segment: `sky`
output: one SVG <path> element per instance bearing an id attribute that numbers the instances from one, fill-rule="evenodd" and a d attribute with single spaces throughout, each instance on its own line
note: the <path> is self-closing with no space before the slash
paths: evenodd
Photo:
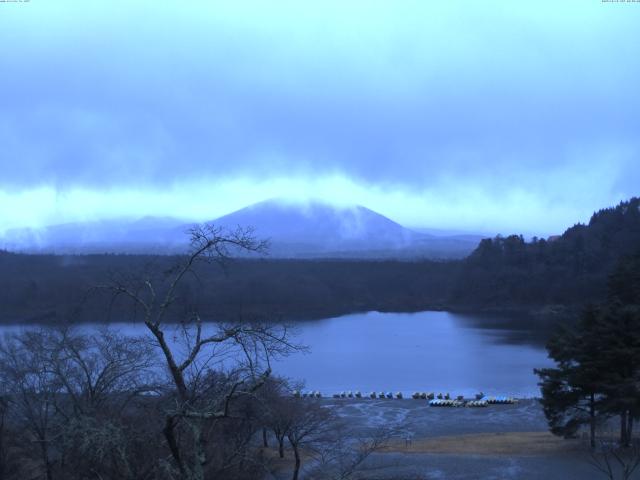
<path id="1" fill-rule="evenodd" d="M 640 193 L 640 3 L 612 3 L 599 0 L 531 1 L 295 1 L 64 1 L 0 2 L 0 230 L 95 219 L 156 215 L 206 221 L 266 198 L 321 199 L 343 205 L 362 204 L 407 226 L 503 233 L 556 234 L 596 211 Z"/>

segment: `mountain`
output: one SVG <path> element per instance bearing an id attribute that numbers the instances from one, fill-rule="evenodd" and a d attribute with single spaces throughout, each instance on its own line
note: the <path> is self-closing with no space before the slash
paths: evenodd
<path id="1" fill-rule="evenodd" d="M 340 207 L 317 201 L 300 204 L 288 202 L 278 199 L 271 199 L 249 206 L 217 219 L 212 223 L 231 229 L 240 226 L 253 226 L 257 237 L 270 239 L 270 256 L 299 257 L 408 257 L 425 256 L 443 258 L 461 257 L 471 252 L 477 245 L 480 239 L 439 237 L 413 231 L 382 215 L 363 206 Z"/>
<path id="2" fill-rule="evenodd" d="M 268 238 L 274 247 L 292 249 L 298 252 L 306 250 L 316 251 L 394 249 L 406 247 L 420 235 L 379 214 L 360 205 L 347 208 L 335 207 L 319 202 L 314 202 L 303 204 L 294 204 L 275 199 L 261 202 L 216 219 L 213 223 L 230 229 L 239 226 L 253 226 L 257 237 Z"/>
<path id="3" fill-rule="evenodd" d="M 136 220 L 126 219 L 116 219 L 69 223 L 38 228 L 9 229 L 0 240 L 0 247 L 10 250 L 29 252 L 78 253 L 166 253 L 182 249 L 187 235 L 180 229 L 184 227 L 184 221 L 169 217 L 145 217 Z"/>
<path id="4" fill-rule="evenodd" d="M 320 258 L 325 257 L 342 258 L 460 258 L 469 254 L 479 243 L 480 237 L 432 235 L 411 230 L 376 212 L 362 206 L 338 207 L 322 202 L 294 203 L 273 199 L 252 205 L 208 222 L 232 230 L 239 226 L 254 228 L 256 237 L 270 241 L 269 256 L 279 258 Z M 188 231 L 192 224 L 170 217 L 145 217 L 137 220 L 119 219 L 70 223 L 39 228 L 14 229 L 6 232 L 0 240 L 0 247 L 9 250 L 27 252 L 82 253 L 142 253 L 167 254 L 185 251 L 188 245 Z"/>

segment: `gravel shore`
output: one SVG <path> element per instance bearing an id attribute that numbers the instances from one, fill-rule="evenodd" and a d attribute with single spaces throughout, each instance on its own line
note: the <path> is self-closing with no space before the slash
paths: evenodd
<path id="1" fill-rule="evenodd" d="M 605 478 L 588 463 L 589 455 L 584 442 L 579 440 L 567 441 L 548 434 L 547 423 L 539 403 L 533 399 L 526 399 L 512 405 L 494 405 L 484 408 L 430 408 L 425 400 L 335 399 L 324 399 L 324 404 L 333 409 L 359 433 L 366 434 L 381 426 L 396 427 L 398 432 L 386 450 L 372 456 L 367 463 L 367 471 L 358 478 L 377 479 L 440 479 L 463 480 L 479 479 L 558 480 L 593 480 Z"/>

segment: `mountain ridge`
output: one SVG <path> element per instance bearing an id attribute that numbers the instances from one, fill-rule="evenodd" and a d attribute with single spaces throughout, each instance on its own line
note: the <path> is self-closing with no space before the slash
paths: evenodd
<path id="1" fill-rule="evenodd" d="M 295 258 L 350 257 L 375 258 L 402 257 L 459 258 L 471 253 L 479 241 L 479 237 L 450 236 L 437 236 L 412 230 L 362 205 L 337 206 L 321 201 L 294 203 L 279 199 L 269 199 L 245 207 L 207 222 L 231 230 L 239 226 L 251 226 L 254 230 L 256 237 L 270 240 L 269 255 L 274 257 Z M 184 252 L 188 247 L 188 230 L 196 224 L 170 217 L 147 216 L 137 219 L 118 219 L 60 224 L 37 229 L 16 229 L 6 232 L 0 245 L 10 250 L 34 253 L 138 253 L 169 254 Z"/>

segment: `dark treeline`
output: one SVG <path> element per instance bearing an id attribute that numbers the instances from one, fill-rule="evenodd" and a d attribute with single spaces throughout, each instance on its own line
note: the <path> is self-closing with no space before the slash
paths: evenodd
<path id="1" fill-rule="evenodd" d="M 197 276 L 188 277 L 180 288 L 178 306 L 173 313 L 178 317 L 185 311 L 197 308 L 203 318 L 234 320 L 239 318 L 260 316 L 290 320 L 324 317 L 365 310 L 409 311 L 444 306 L 457 264 L 436 262 L 321 260 L 258 260 L 234 259 L 225 269 L 196 267 Z M 114 277 L 126 277 L 144 271 L 160 275 L 173 267 L 180 258 L 165 256 L 104 255 L 71 256 L 0 254 L 0 300 L 2 321 L 29 321 L 56 322 L 71 318 L 86 321 L 120 320 L 131 307 L 125 302 L 108 303 L 101 293 L 89 289 Z"/>
<path id="2" fill-rule="evenodd" d="M 391 311 L 414 311 L 428 309 L 467 309 L 471 310 L 538 309 L 551 305 L 560 305 L 577 309 L 586 302 L 598 302 L 605 299 L 607 277 L 619 259 L 640 249 L 640 199 L 634 198 L 617 206 L 596 212 L 587 225 L 578 224 L 570 228 L 561 236 L 548 240 L 535 238 L 529 242 L 517 235 L 484 240 L 467 259 L 456 261 L 412 261 L 239 259 L 228 270 L 199 268 L 181 287 L 174 311 L 177 319 L 183 312 L 197 308 L 205 319 L 222 319 L 261 316 L 291 320 L 323 317 L 370 310 Z M 24 255 L 0 252 L 0 321 L 65 321 L 70 318 L 86 321 L 120 320 L 131 305 L 116 303 L 106 310 L 103 296 L 87 293 L 89 288 L 113 277 L 123 277 L 142 271 L 161 273 L 170 269 L 180 258 L 168 256 L 115 255 L 61 256 L 47 255 Z"/>
<path id="3" fill-rule="evenodd" d="M 548 240 L 533 238 L 531 242 L 525 242 L 524 237 L 515 235 L 482 240 L 478 247 L 463 263 L 459 276 L 454 283 L 450 299 L 453 304 L 512 306 L 557 305 L 582 305 L 586 302 L 603 301 L 606 295 L 607 277 L 616 266 L 620 258 L 640 251 L 640 199 L 633 198 L 616 206 L 595 212 L 587 225 L 578 224 L 568 229 L 562 236 Z"/>

